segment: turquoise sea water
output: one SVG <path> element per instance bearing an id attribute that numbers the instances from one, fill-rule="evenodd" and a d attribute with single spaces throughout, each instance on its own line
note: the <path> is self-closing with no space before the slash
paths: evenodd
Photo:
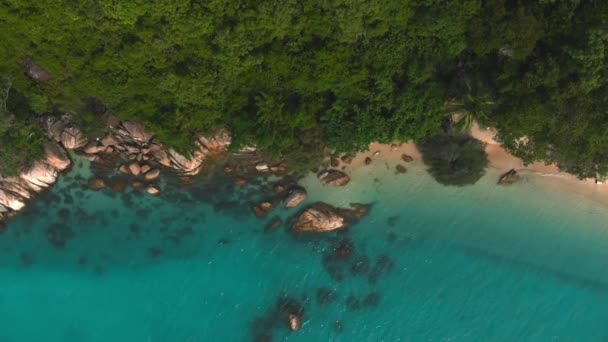
<path id="1" fill-rule="evenodd" d="M 531 178 L 510 188 L 495 187 L 495 175 L 488 175 L 473 187 L 447 188 L 437 184 L 422 170 L 412 166 L 407 174 L 397 175 L 381 164 L 354 171 L 352 183 L 343 188 L 323 188 L 312 175 L 300 182 L 309 192 L 307 203 L 322 200 L 341 207 L 353 202 L 372 203 L 371 213 L 345 232 L 312 237 L 296 237 L 285 227 L 265 232 L 265 226 L 275 214 L 287 221 L 298 210 L 275 209 L 266 220 L 254 217 L 248 203 L 270 196 L 271 179 L 260 181 L 244 189 L 233 189 L 230 182 L 217 180 L 184 187 L 163 183 L 160 198 L 130 190 L 122 193 L 88 191 L 84 186 L 90 173 L 88 164 L 81 162 L 50 191 L 42 196 L 0 234 L 0 341 L 250 341 L 254 340 L 295 341 L 608 341 L 608 214 L 606 208 L 575 195 L 543 189 Z M 278 304 L 289 300 L 304 308 L 304 325 L 299 332 L 288 332 Z"/>

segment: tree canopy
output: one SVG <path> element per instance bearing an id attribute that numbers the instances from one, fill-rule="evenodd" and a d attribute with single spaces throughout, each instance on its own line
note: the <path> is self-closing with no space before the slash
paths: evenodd
<path id="1" fill-rule="evenodd" d="M 326 146 L 348 152 L 366 148 L 371 141 L 423 140 L 438 133 L 449 103 L 462 103 L 462 109 L 498 128 L 504 146 L 527 161 L 546 160 L 580 176 L 604 175 L 608 170 L 607 43 L 608 2 L 589 0 L 387 0 L 287 1 L 207 0 L 50 0 L 46 1 L 0 0 L 0 76 L 12 83 L 6 102 L 12 103 L 12 124 L 30 126 L 35 115 L 45 112 L 71 111 L 78 114 L 85 126 L 93 126 L 96 116 L 87 109 L 87 99 L 95 98 L 121 118 L 142 121 L 159 139 L 185 153 L 192 147 L 192 135 L 224 126 L 231 128 L 236 144 L 253 144 L 270 153 L 284 155 L 303 146 Z M 49 81 L 32 81 L 23 71 L 23 59 L 28 56 L 51 74 Z M 2 141 L 4 148 L 18 142 L 17 138 Z"/>

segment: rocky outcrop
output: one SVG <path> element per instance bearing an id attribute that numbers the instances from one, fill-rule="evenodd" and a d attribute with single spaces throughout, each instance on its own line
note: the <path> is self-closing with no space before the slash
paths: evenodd
<path id="1" fill-rule="evenodd" d="M 326 232 L 344 228 L 349 224 L 359 220 L 369 212 L 370 206 L 365 204 L 355 203 L 350 204 L 351 208 L 336 208 L 325 203 L 320 202 L 312 205 L 302 212 L 297 218 L 293 226 L 294 230 L 301 233 L 311 233 Z"/>
<path id="2" fill-rule="evenodd" d="M 298 187 L 296 187 L 289 190 L 283 202 L 284 206 L 287 208 L 292 208 L 297 206 L 303 202 L 307 197 L 307 193 L 305 189 Z"/>
<path id="3" fill-rule="evenodd" d="M 15 212 L 21 210 L 32 197 L 37 193 L 48 187 L 56 181 L 60 171 L 67 169 L 70 165 L 71 161 L 65 150 L 58 144 L 53 141 L 44 141 L 45 159 L 33 163 L 22 171 L 17 177 L 0 177 L 0 208 L 3 212 L 0 218 L 0 220 L 8 216 L 12 216 Z"/>
<path id="4" fill-rule="evenodd" d="M 512 169 L 500 176 L 498 181 L 498 185 L 510 185 L 514 183 L 519 181 L 521 178 L 517 171 L 514 169 Z"/>
<path id="5" fill-rule="evenodd" d="M 36 64 L 32 57 L 28 56 L 24 58 L 22 64 L 24 69 L 27 75 L 32 79 L 38 81 L 47 81 L 51 79 L 50 73 L 45 69 Z"/>
<path id="6" fill-rule="evenodd" d="M 346 227 L 347 223 L 345 219 L 336 208 L 324 203 L 315 203 L 300 214 L 293 226 L 296 231 L 301 232 L 327 232 Z"/>
<path id="7" fill-rule="evenodd" d="M 57 170 L 62 171 L 66 169 L 71 165 L 71 161 L 65 150 L 60 146 L 56 143 L 52 141 L 45 141 L 44 146 L 46 157 L 46 162 L 51 166 Z"/>
<path id="8" fill-rule="evenodd" d="M 338 170 L 330 169 L 320 173 L 317 178 L 319 179 L 323 185 L 332 186 L 343 186 L 349 183 L 350 177 L 343 172 Z"/>
<path id="9" fill-rule="evenodd" d="M 72 122 L 70 117 L 66 115 L 60 118 L 48 115 L 42 118 L 42 126 L 48 137 L 53 140 L 62 144 L 66 149 L 78 149 L 83 147 L 87 144 L 87 140 L 82 131 Z"/>
<path id="10" fill-rule="evenodd" d="M 136 141 L 140 143 L 145 143 L 149 142 L 152 138 L 152 134 L 146 132 L 142 124 L 129 121 L 121 121 L 121 126 L 118 130 L 123 136 L 127 136 Z"/>

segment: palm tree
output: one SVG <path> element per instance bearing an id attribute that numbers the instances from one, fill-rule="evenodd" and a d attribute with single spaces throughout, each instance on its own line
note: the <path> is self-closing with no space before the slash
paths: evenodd
<path id="1" fill-rule="evenodd" d="M 458 99 L 452 99 L 446 102 L 444 106 L 444 110 L 450 117 L 454 129 L 460 133 L 468 132 L 471 128 L 474 121 L 487 119 L 489 115 L 496 105 L 496 102 L 492 99 L 492 95 L 486 88 L 482 86 L 481 81 L 473 81 L 469 78 L 464 78 L 463 82 L 464 84 L 463 95 Z"/>

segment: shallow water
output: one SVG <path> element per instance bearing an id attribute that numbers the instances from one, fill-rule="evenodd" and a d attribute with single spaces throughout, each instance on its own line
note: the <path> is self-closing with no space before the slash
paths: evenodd
<path id="1" fill-rule="evenodd" d="M 9 225 L 0 238 L 0 341 L 249 341 L 271 336 L 276 341 L 608 341 L 608 213 L 596 203 L 575 196 L 542 188 L 530 177 L 510 188 L 495 187 L 495 175 L 489 175 L 471 188 L 446 188 L 435 183 L 421 168 L 411 167 L 407 174 L 398 175 L 381 163 L 355 171 L 352 182 L 344 188 L 321 188 L 313 175 L 301 181 L 311 195 L 307 203 L 321 200 L 344 207 L 351 202 L 373 203 L 370 214 L 346 231 L 314 237 L 296 237 L 284 227 L 268 232 L 264 228 L 275 214 L 286 222 L 298 211 L 277 209 L 261 221 L 249 210 L 249 202 L 269 197 L 270 179 L 243 189 L 234 189 L 229 182 L 204 183 L 182 188 L 162 183 L 163 195 L 155 198 L 133 190 L 116 194 L 109 190 L 94 192 L 83 188 L 90 173 L 88 164 L 83 161 Z M 287 299 L 303 305 L 305 322 L 300 332 L 287 331 L 277 304 Z M 344 253 L 336 257 L 335 247 Z"/>

